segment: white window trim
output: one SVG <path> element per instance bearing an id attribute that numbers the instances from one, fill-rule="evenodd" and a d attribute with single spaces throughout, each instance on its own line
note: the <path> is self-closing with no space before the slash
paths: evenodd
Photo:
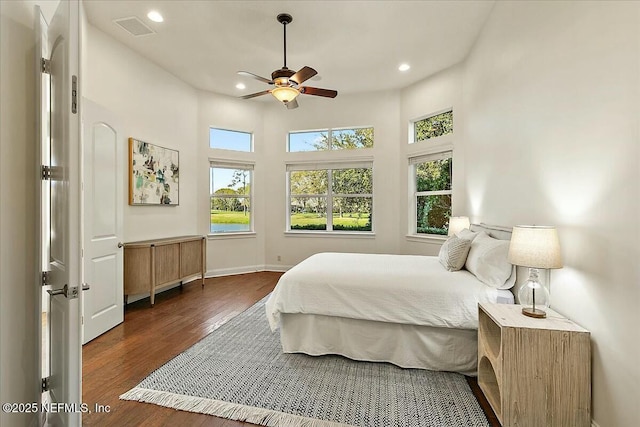
<path id="1" fill-rule="evenodd" d="M 452 112 L 453 115 L 454 107 L 449 107 L 436 112 L 432 113 L 410 120 L 409 125 L 408 136 L 409 134 L 408 142 L 410 145 L 412 144 L 424 142 L 428 141 L 431 142 L 447 137 L 453 137 L 455 130 L 451 130 L 453 132 L 435 137 L 422 140 L 415 140 L 415 123 L 423 120 L 448 112 Z"/>
<path id="2" fill-rule="evenodd" d="M 207 236 L 210 238 L 233 238 L 254 237 L 256 234 L 254 226 L 254 178 L 255 162 L 236 161 L 225 159 L 213 159 L 209 158 L 209 167 L 210 175 L 209 179 L 210 187 L 210 193 L 208 205 L 209 206 L 208 225 L 208 231 Z M 211 197 L 228 198 L 235 198 L 248 197 L 251 206 L 250 217 L 249 230 L 220 232 L 211 232 L 210 208 L 211 209 Z M 251 172 L 250 191 L 249 196 L 227 195 L 216 195 L 211 192 L 211 168 L 239 169 L 244 170 L 248 170 Z"/>
<path id="3" fill-rule="evenodd" d="M 452 181 L 451 190 L 421 191 L 417 191 L 416 186 L 416 165 L 430 161 L 451 158 L 454 166 L 455 160 L 453 147 L 448 145 L 442 146 L 422 151 L 421 154 L 412 154 L 408 155 L 407 160 L 409 171 L 408 199 L 409 203 L 408 209 L 409 215 L 409 229 L 406 238 L 412 241 L 431 241 L 437 243 L 446 240 L 446 236 L 435 234 L 417 233 L 417 199 L 419 196 L 440 195 L 451 195 L 452 201 L 454 192 L 453 183 L 453 173 L 451 177 Z"/>
<path id="4" fill-rule="evenodd" d="M 374 193 L 368 194 L 359 193 L 351 194 L 333 193 L 332 186 L 332 180 L 333 170 L 340 169 L 365 168 L 370 168 L 373 176 L 374 165 L 372 160 L 351 160 L 347 161 L 332 161 L 320 162 L 322 161 L 286 163 L 285 167 L 286 173 L 286 226 L 285 235 L 305 235 L 318 237 L 319 236 L 333 235 L 348 236 L 358 236 L 362 235 L 375 236 L 375 232 L 374 223 L 371 224 L 372 231 L 353 231 L 333 230 L 333 221 L 329 221 L 329 212 L 332 211 L 334 197 L 352 197 L 371 198 L 372 204 L 371 209 L 373 214 L 374 202 Z M 295 171 L 308 171 L 311 170 L 328 170 L 327 189 L 327 194 L 297 194 L 293 197 L 327 197 L 326 220 L 327 218 L 326 230 L 291 230 L 291 201 L 292 197 L 290 185 L 290 172 Z"/>
<path id="5" fill-rule="evenodd" d="M 231 132 L 241 133 L 250 135 L 250 151 L 239 150 L 235 150 L 226 148 L 211 147 L 211 141 L 209 140 L 209 149 L 217 151 L 218 149 L 222 152 L 239 153 L 255 153 L 254 138 L 254 131 L 239 130 L 235 129 L 230 129 L 223 127 L 213 126 L 209 126 L 209 137 L 210 139 L 210 135 L 211 129 L 213 129 Z"/>
<path id="6" fill-rule="evenodd" d="M 286 152 L 291 153 L 309 153 L 343 151 L 349 151 L 347 150 L 337 150 L 332 147 L 332 140 L 333 142 L 332 133 L 335 131 L 353 130 L 362 129 L 374 129 L 374 126 L 356 126 L 354 127 L 326 128 L 322 129 L 300 130 L 291 131 L 287 133 L 286 148 Z M 312 132 L 326 132 L 329 143 L 327 150 L 319 150 L 297 151 L 290 151 L 290 134 L 306 133 L 310 133 Z M 371 149 L 374 147 L 362 147 L 357 150 L 364 150 Z M 374 131 L 374 138 L 375 136 L 375 129 Z"/>

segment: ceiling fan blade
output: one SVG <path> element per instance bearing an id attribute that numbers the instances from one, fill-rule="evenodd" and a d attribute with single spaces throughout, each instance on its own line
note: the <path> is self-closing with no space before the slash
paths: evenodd
<path id="1" fill-rule="evenodd" d="M 325 97 L 334 98 L 337 96 L 338 92 L 334 90 L 318 88 L 305 86 L 306 87 L 303 87 L 299 88 L 300 93 Z"/>
<path id="2" fill-rule="evenodd" d="M 244 99 L 248 99 L 263 95 L 267 94 L 271 92 L 270 90 L 266 90 L 264 91 L 255 93 L 242 96 L 241 98 Z"/>
<path id="3" fill-rule="evenodd" d="M 237 74 L 245 76 L 250 77 L 268 84 L 274 84 L 274 82 L 273 81 L 268 79 L 249 72 L 243 71 L 238 71 Z"/>
<path id="4" fill-rule="evenodd" d="M 317 71 L 310 67 L 306 66 L 305 66 L 297 72 L 292 76 L 288 80 L 292 80 L 299 85 L 303 83 L 303 82 L 316 75 Z"/>
<path id="5" fill-rule="evenodd" d="M 293 99 L 293 100 L 288 102 L 285 104 L 287 109 L 293 109 L 298 108 L 299 105 L 298 104 L 297 99 Z"/>

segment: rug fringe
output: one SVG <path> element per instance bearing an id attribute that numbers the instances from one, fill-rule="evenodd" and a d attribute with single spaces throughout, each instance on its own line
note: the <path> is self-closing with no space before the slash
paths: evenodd
<path id="1" fill-rule="evenodd" d="M 169 392 L 152 390 L 136 387 L 118 397 L 122 400 L 129 400 L 150 403 L 179 410 L 206 414 L 239 421 L 244 421 L 268 427 L 354 427 L 349 425 L 330 421 L 322 420 L 260 408 L 205 398 L 177 394 Z"/>

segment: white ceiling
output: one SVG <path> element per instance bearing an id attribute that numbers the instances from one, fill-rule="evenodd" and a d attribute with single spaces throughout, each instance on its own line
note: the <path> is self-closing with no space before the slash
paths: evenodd
<path id="1" fill-rule="evenodd" d="M 269 78 L 271 72 L 283 66 L 283 29 L 275 17 L 280 13 L 290 13 L 294 21 L 287 26 L 287 66 L 295 71 L 306 65 L 317 70 L 319 75 L 305 83 L 310 86 L 334 89 L 343 94 L 402 88 L 459 62 L 465 58 L 489 15 L 494 1 L 184 1 L 153 0 L 117 1 L 85 0 L 84 5 L 90 23 L 197 89 L 235 96 L 266 90 L 271 87 L 254 79 L 237 75 L 237 71 L 244 70 Z M 133 37 L 112 20 L 136 16 L 154 30 L 155 34 Z M 164 23 L 151 22 L 146 15 L 151 10 L 158 10 L 164 17 Z M 412 66 L 408 72 L 398 72 L 398 65 L 405 62 Z M 234 87 L 239 81 L 246 84 L 246 90 L 239 90 Z"/>

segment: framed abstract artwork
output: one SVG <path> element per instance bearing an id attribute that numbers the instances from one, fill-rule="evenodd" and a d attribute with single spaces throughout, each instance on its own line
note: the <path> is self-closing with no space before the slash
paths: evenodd
<path id="1" fill-rule="evenodd" d="M 177 151 L 135 139 L 129 137 L 129 205 L 179 205 L 179 152 Z"/>

